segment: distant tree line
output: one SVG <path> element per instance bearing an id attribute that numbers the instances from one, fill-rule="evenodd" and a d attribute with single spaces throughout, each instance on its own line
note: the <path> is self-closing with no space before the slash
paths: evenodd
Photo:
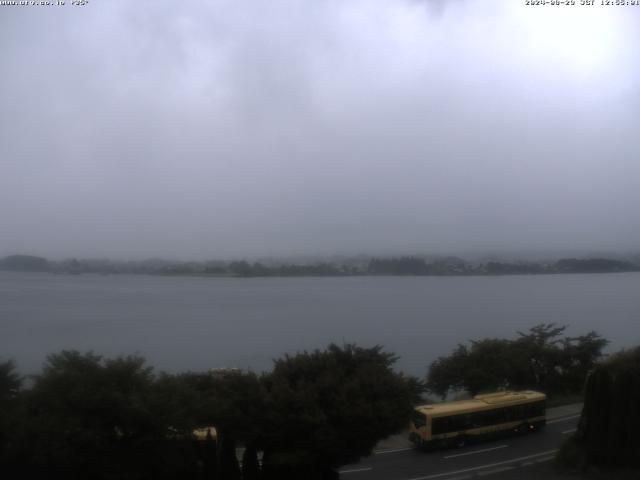
<path id="1" fill-rule="evenodd" d="M 640 266 L 637 259 L 633 261 L 601 258 L 588 258 L 582 259 L 568 258 L 549 263 L 531 262 L 514 262 L 492 261 L 473 263 L 458 257 L 447 257 L 427 259 L 423 257 L 410 256 L 387 258 L 373 258 L 366 260 L 360 258 L 348 259 L 341 262 L 320 261 L 312 263 L 262 262 L 250 262 L 246 260 L 189 262 L 168 261 L 156 259 L 142 261 L 120 262 L 105 260 L 79 260 L 74 258 L 62 261 L 50 261 L 45 258 L 26 255 L 12 255 L 0 260 L 0 270 L 61 273 L 68 274 L 116 274 L 120 273 L 162 275 L 180 275 L 258 277 L 377 275 L 408 275 L 413 276 L 434 275 L 496 275 L 572 273 L 596 273 L 640 271 Z"/>
<path id="2" fill-rule="evenodd" d="M 334 265 L 327 263 L 320 263 L 308 265 L 304 265 L 288 264 L 272 266 L 266 266 L 258 262 L 250 263 L 246 261 L 235 261 L 228 264 L 225 269 L 225 273 L 237 276 L 340 276 L 357 274 L 357 270 L 352 267 L 341 265 Z"/>
<path id="3" fill-rule="evenodd" d="M 636 271 L 639 269 L 638 265 L 630 262 L 601 258 L 578 259 L 572 258 L 570 259 L 561 259 L 554 265 L 554 269 L 559 273 L 593 273 L 616 272 L 621 272 Z"/>
<path id="4" fill-rule="evenodd" d="M 426 386 L 430 392 L 441 397 L 460 392 L 466 392 L 472 395 L 499 390 L 511 389 L 513 390 L 532 389 L 544 392 L 551 396 L 563 396 L 581 393 L 587 376 L 601 358 L 608 341 L 593 331 L 581 336 L 571 337 L 563 336 L 567 327 L 544 323 L 535 326 L 525 333 L 519 332 L 515 339 L 489 338 L 471 341 L 467 344 L 460 344 L 448 355 L 439 358 L 432 363 L 428 371 Z"/>
<path id="5" fill-rule="evenodd" d="M 43 272 L 50 271 L 51 265 L 47 259 L 45 258 L 27 255 L 11 255 L 0 260 L 0 270 Z"/>
<path id="6" fill-rule="evenodd" d="M 562 259 L 552 263 L 522 262 L 509 262 L 489 261 L 485 263 L 471 264 L 457 257 L 448 257 L 430 262 L 421 257 L 398 257 L 400 258 L 371 259 L 368 266 L 367 273 L 375 275 L 495 275 L 526 274 L 579 273 L 595 273 L 640 271 L 640 266 L 635 262 L 598 258 L 576 259 Z"/>
<path id="7" fill-rule="evenodd" d="M 379 440 L 404 428 L 420 391 L 420 382 L 392 370 L 396 357 L 379 347 L 363 348 L 352 345 L 330 345 L 326 350 L 301 353 L 276 360 L 272 371 L 261 375 L 234 370 L 176 374 L 156 373 L 141 357 L 104 358 L 94 354 L 65 351 L 49 356 L 40 374 L 32 378 L 27 387 L 11 362 L 0 363 L 0 470 L 3 478 L 94 479 L 170 479 L 269 480 L 337 478 L 336 468 L 368 454 Z M 209 426 L 205 437 L 197 442 L 192 432 Z M 244 448 L 241 465 L 236 455 L 238 445 Z"/>

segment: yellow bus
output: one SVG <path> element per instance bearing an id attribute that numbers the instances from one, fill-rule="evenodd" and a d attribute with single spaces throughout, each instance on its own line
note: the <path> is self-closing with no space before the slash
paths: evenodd
<path id="1" fill-rule="evenodd" d="M 521 433 L 538 430 L 546 424 L 546 395 L 535 391 L 507 391 L 488 394 L 478 395 L 468 400 L 455 401 L 415 407 L 410 424 L 410 440 L 421 447 L 438 446 L 461 446 L 470 441 L 493 437 L 508 433 Z"/>
<path id="2" fill-rule="evenodd" d="M 213 426 L 208 426 L 199 428 L 193 430 L 192 434 L 194 439 L 198 441 L 203 441 L 207 440 L 207 437 L 211 436 L 212 439 L 217 442 L 217 438 L 218 436 L 216 428 Z"/>

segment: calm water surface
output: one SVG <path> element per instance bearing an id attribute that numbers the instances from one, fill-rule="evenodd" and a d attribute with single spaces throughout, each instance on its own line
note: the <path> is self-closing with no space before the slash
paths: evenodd
<path id="1" fill-rule="evenodd" d="M 302 349 L 322 348 L 330 342 L 355 342 L 364 346 L 380 344 L 402 356 L 397 366 L 408 373 L 423 375 L 429 362 L 452 349 L 458 342 L 486 336 L 509 336 L 543 321 L 570 325 L 569 334 L 581 334 L 594 329 L 612 341 L 611 349 L 640 344 L 640 273 L 485 277 L 374 277 L 324 278 L 259 278 L 251 279 L 133 276 L 77 276 L 0 272 L 0 359 L 15 358 L 22 373 L 36 372 L 47 354 L 64 349 L 92 350 L 107 355 L 141 353 L 157 368 L 170 371 L 193 370 L 230 366 L 260 370 L 269 369 L 273 358 Z"/>

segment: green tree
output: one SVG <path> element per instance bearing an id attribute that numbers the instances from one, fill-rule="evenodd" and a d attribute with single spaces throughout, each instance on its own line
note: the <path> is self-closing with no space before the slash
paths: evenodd
<path id="1" fill-rule="evenodd" d="M 13 361 L 10 360 L 0 363 L 0 403 L 3 405 L 12 400 L 16 397 L 22 385 L 22 378 L 15 372 L 15 365 Z"/>
<path id="2" fill-rule="evenodd" d="M 563 339 L 562 346 L 564 354 L 562 367 L 563 375 L 562 381 L 566 389 L 570 391 L 580 391 L 583 387 L 587 375 L 594 369 L 602 355 L 602 352 L 609 342 L 594 331 L 581 336 Z"/>
<path id="3" fill-rule="evenodd" d="M 588 464 L 621 467 L 640 467 L 640 443 L 636 434 L 640 428 L 640 413 L 637 408 L 640 403 L 640 346 L 631 350 L 620 352 L 609 360 L 597 366 L 589 376 L 585 389 L 585 403 L 576 435 L 567 444 L 572 448 L 576 448 L 584 452 L 584 461 Z M 565 446 L 564 451 L 569 447 Z"/>
<path id="4" fill-rule="evenodd" d="M 427 387 L 429 391 L 444 398 L 452 391 L 465 391 L 473 395 L 483 392 L 505 389 L 533 389 L 540 390 L 552 395 L 556 394 L 579 393 L 588 373 L 602 355 L 602 351 L 608 342 L 593 331 L 578 337 L 562 337 L 567 327 L 550 324 L 538 324 L 525 333 L 519 332 L 517 339 L 503 339 L 491 338 L 471 341 L 469 345 L 459 344 L 450 355 L 440 357 L 430 365 L 427 380 Z"/>
<path id="5" fill-rule="evenodd" d="M 49 356 L 43 370 L 26 396 L 27 422 L 22 435 L 32 474 L 46 474 L 47 478 L 84 479 L 126 478 L 131 479 L 168 478 L 183 471 L 183 456 L 178 450 L 185 442 L 176 441 L 172 426 L 165 421 L 170 417 L 159 409 L 160 402 L 154 401 L 154 377 L 151 369 L 140 357 L 128 357 L 109 360 L 90 353 L 83 354 L 73 351 L 64 351 L 59 354 Z"/>
<path id="6" fill-rule="evenodd" d="M 20 420 L 18 415 L 19 411 L 18 397 L 22 384 L 22 379 L 16 372 L 14 362 L 10 360 L 0 363 L 0 465 L 7 465 L 12 459 L 13 442 L 15 435 L 11 432 L 15 432 L 19 427 Z"/>
<path id="7" fill-rule="evenodd" d="M 392 353 L 383 352 L 382 347 L 362 348 L 352 345 L 339 346 L 331 344 L 325 351 L 304 352 L 276 360 L 272 373 L 264 378 L 268 399 L 267 410 L 268 424 L 261 442 L 265 452 L 263 460 L 264 478 L 326 478 L 332 470 L 342 465 L 353 462 L 370 453 L 378 441 L 404 428 L 411 413 L 417 383 L 392 370 L 396 358 Z"/>
<path id="8" fill-rule="evenodd" d="M 449 356 L 439 358 L 431 364 L 427 380 L 428 389 L 433 393 L 444 398 L 450 391 L 466 391 L 472 395 L 486 391 L 493 391 L 506 388 L 510 385 L 510 379 L 511 367 L 509 362 L 513 360 L 513 352 L 511 342 L 507 340 L 497 339 L 486 339 L 477 341 L 471 341 L 469 347 L 460 343 Z"/>
<path id="9" fill-rule="evenodd" d="M 189 387 L 195 399 L 195 404 L 190 407 L 196 423 L 200 426 L 215 425 L 222 438 L 226 434 L 245 444 L 254 444 L 262 434 L 265 405 L 265 395 L 264 388 L 258 376 L 253 373 L 234 370 L 222 370 L 203 373 L 190 373 L 179 376 Z"/>
<path id="10" fill-rule="evenodd" d="M 543 323 L 533 327 L 526 333 L 518 332 L 519 338 L 513 342 L 515 354 L 520 359 L 526 359 L 526 368 L 514 373 L 516 387 L 532 388 L 549 392 L 559 392 L 563 390 L 562 377 L 562 367 L 566 365 L 567 352 L 560 347 L 562 340 L 561 336 L 567 328 L 566 326 L 557 326 L 553 323 L 547 324 Z"/>
<path id="11" fill-rule="evenodd" d="M 225 480 L 240 479 L 240 469 L 236 456 L 236 445 L 238 441 L 247 447 L 255 448 L 264 431 L 265 403 L 265 392 L 258 376 L 250 372 L 244 372 L 237 370 L 216 370 L 205 373 L 189 373 L 178 376 L 179 380 L 187 384 L 195 400 L 189 407 L 193 420 L 197 426 L 215 426 L 218 433 L 219 453 L 218 476 Z"/>

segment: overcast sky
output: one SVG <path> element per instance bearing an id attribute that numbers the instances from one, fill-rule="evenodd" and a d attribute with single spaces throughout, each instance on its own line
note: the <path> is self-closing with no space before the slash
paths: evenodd
<path id="1" fill-rule="evenodd" d="M 56 257 L 146 258 L 152 256 L 198 259 L 269 255 L 386 253 L 456 253 L 465 251 L 640 250 L 640 7 L 526 7 L 524 1 L 314 0 L 135 1 L 93 0 L 83 7 L 0 6 L 0 255 L 21 252 Z"/>

